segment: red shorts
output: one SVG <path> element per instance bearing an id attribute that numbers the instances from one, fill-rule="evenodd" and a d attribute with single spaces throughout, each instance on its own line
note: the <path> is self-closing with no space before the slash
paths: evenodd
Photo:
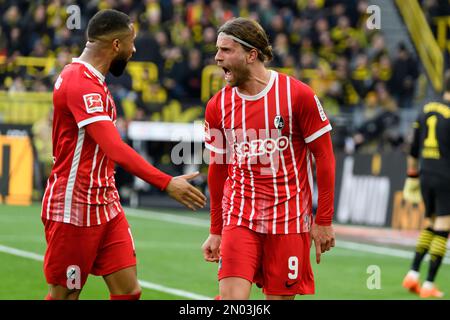
<path id="1" fill-rule="evenodd" d="M 262 234 L 240 226 L 226 226 L 223 230 L 220 251 L 220 259 L 218 276 L 220 280 L 227 277 L 240 277 L 257 284 L 258 288 L 262 286 L 264 294 L 275 295 L 315 294 L 314 279 L 310 261 L 310 233 L 290 234 Z"/>
<path id="2" fill-rule="evenodd" d="M 97 226 L 81 227 L 70 224 L 48 220 L 43 220 L 47 244 L 47 248 L 44 259 L 44 273 L 48 284 L 60 285 L 70 289 L 81 289 L 84 285 L 89 274 L 104 276 L 128 267 L 136 265 L 136 258 L 134 244 L 128 223 L 124 214 L 120 214 L 108 222 Z"/>

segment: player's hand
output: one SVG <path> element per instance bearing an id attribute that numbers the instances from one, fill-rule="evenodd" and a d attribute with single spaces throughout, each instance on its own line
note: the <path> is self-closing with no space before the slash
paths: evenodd
<path id="1" fill-rule="evenodd" d="M 183 175 L 172 178 L 167 187 L 166 186 L 166 191 L 168 195 L 185 206 L 194 211 L 205 206 L 206 202 L 206 198 L 204 194 L 188 182 L 188 181 L 196 177 L 200 174 L 196 171 L 195 173 Z"/>
<path id="2" fill-rule="evenodd" d="M 416 204 L 420 203 L 422 200 L 421 192 L 420 187 L 420 182 L 418 177 L 407 177 L 405 181 L 404 187 L 403 190 L 403 198 L 407 201 Z"/>
<path id="3" fill-rule="evenodd" d="M 335 236 L 334 229 L 332 225 L 328 226 L 321 226 L 314 223 L 311 230 L 311 237 L 315 244 L 316 252 L 316 263 L 319 264 L 321 255 L 323 253 L 330 250 L 331 248 L 335 246 Z"/>
<path id="4" fill-rule="evenodd" d="M 220 257 L 220 252 L 221 236 L 219 235 L 210 234 L 209 236 L 204 243 L 203 242 L 202 249 L 203 255 L 205 260 L 209 262 L 218 262 Z"/>

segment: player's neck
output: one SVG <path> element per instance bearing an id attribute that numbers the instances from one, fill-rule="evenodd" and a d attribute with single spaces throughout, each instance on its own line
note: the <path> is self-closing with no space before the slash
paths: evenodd
<path id="1" fill-rule="evenodd" d="M 238 87 L 239 93 L 250 96 L 256 95 L 264 89 L 268 84 L 270 80 L 271 74 L 270 70 L 266 69 L 263 65 L 261 67 L 256 69 L 251 72 L 248 80 L 244 83 Z"/>
<path id="2" fill-rule="evenodd" d="M 106 77 L 110 67 L 110 63 L 109 59 L 105 59 L 105 55 L 104 54 L 100 54 L 96 51 L 93 50 L 89 48 L 85 48 L 79 58 L 80 60 L 88 63 L 101 73 Z"/>

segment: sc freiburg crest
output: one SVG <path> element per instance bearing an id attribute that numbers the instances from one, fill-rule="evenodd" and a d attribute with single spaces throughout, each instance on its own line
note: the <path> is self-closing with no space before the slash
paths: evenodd
<path id="1" fill-rule="evenodd" d="M 283 120 L 282 116 L 278 115 L 276 117 L 275 115 L 274 121 L 274 125 L 276 129 L 280 129 L 281 130 L 284 126 L 284 118 Z"/>

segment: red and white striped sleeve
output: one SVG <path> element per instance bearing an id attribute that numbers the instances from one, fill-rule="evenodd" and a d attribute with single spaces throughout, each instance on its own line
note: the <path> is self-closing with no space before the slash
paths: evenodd
<path id="1" fill-rule="evenodd" d="M 74 117 L 78 127 L 81 128 L 89 124 L 99 121 L 112 121 L 106 110 L 107 95 L 104 89 L 100 84 L 93 81 L 85 76 L 83 76 L 67 86 L 66 93 L 66 103 L 70 111 Z"/>
<path id="2" fill-rule="evenodd" d="M 321 104 L 319 99 L 312 89 L 305 84 L 302 83 L 299 91 L 300 111 L 299 123 L 305 143 L 310 143 L 327 132 L 331 131 L 332 129 L 331 125 Z"/>
<path id="3" fill-rule="evenodd" d="M 205 143 L 205 147 L 211 151 L 218 154 L 225 154 L 227 150 L 226 145 L 226 141 L 224 133 L 222 126 L 222 112 L 217 102 L 217 95 L 210 99 L 206 106 L 204 127 Z"/>

